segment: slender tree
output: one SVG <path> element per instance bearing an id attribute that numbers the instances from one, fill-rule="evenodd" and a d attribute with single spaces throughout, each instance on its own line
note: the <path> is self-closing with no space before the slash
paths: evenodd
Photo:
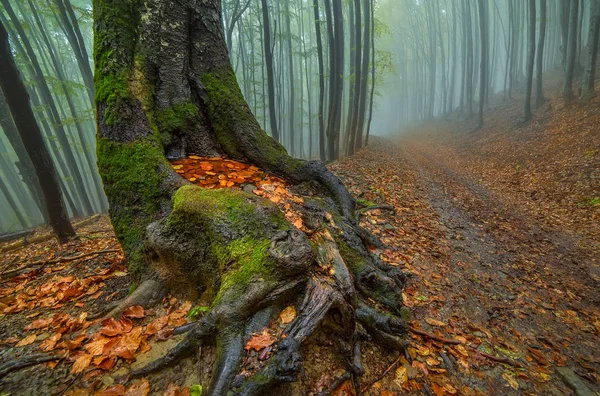
<path id="1" fill-rule="evenodd" d="M 58 183 L 58 175 L 43 140 L 42 134 L 36 121 L 29 102 L 29 96 L 20 76 L 9 45 L 8 34 L 0 20 L 0 85 L 12 114 L 13 119 L 26 150 L 32 161 L 40 186 L 45 198 L 46 208 L 50 223 L 60 243 L 66 242 L 75 235 L 67 214 Z"/>
<path id="2" fill-rule="evenodd" d="M 590 16 L 588 38 L 588 51 L 582 85 L 582 99 L 584 102 L 589 100 L 592 96 L 594 92 L 599 40 L 600 26 L 600 2 L 597 0 L 591 0 L 590 7 Z"/>
<path id="3" fill-rule="evenodd" d="M 545 47 L 547 24 L 547 7 L 546 0 L 539 0 L 540 4 L 540 14 L 539 37 L 537 45 L 536 76 L 536 107 L 540 107 L 545 101 L 543 93 L 544 51 Z"/>
<path id="4" fill-rule="evenodd" d="M 536 0 L 528 0 L 529 10 L 528 35 L 527 69 L 526 84 L 526 90 L 524 106 L 524 120 L 529 121 L 533 116 L 531 108 L 531 100 L 533 83 L 535 52 L 535 42 L 536 20 Z"/>
<path id="5" fill-rule="evenodd" d="M 573 84 L 576 62 L 578 27 L 578 16 L 579 2 L 576 0 L 570 2 L 569 19 L 569 29 L 567 50 L 565 79 L 563 89 L 563 97 L 566 103 L 568 104 L 574 101 L 575 97 L 573 90 Z"/>
<path id="6" fill-rule="evenodd" d="M 267 73 L 268 100 L 269 102 L 269 114 L 271 134 L 274 139 L 279 142 L 280 138 L 278 130 L 276 114 L 275 89 L 274 73 L 273 68 L 273 50 L 271 42 L 271 33 L 269 11 L 267 0 L 261 0 L 264 34 L 264 47 L 265 61 Z"/>
<path id="7" fill-rule="evenodd" d="M 481 54 L 480 67 L 479 99 L 478 120 L 478 128 L 483 127 L 483 113 L 486 95 L 486 90 L 488 83 L 488 43 L 487 20 L 487 9 L 485 4 L 486 0 L 478 0 L 479 17 Z"/>

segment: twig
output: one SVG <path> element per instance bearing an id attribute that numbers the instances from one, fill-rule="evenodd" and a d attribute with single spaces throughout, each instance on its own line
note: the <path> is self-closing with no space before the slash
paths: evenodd
<path id="1" fill-rule="evenodd" d="M 17 359 L 0 366 L 0 378 L 12 372 L 20 369 L 47 362 L 51 361 L 62 360 L 63 356 L 40 354 L 39 355 L 35 355 L 25 358 Z"/>
<path id="2" fill-rule="evenodd" d="M 1 273 L 0 277 L 5 278 L 9 278 L 17 276 L 25 270 L 31 267 L 40 266 L 45 266 L 49 264 L 61 263 L 68 262 L 95 255 L 110 253 L 120 252 L 120 249 L 109 249 L 103 250 L 90 252 L 81 254 L 76 256 L 64 257 L 48 260 L 42 260 L 29 263 L 17 269 Z"/>
<path id="3" fill-rule="evenodd" d="M 376 383 L 382 380 L 388 373 L 396 368 L 396 367 L 400 362 L 403 356 L 402 353 L 383 373 L 374 380 L 365 385 L 360 391 L 364 393 Z"/>
<path id="4" fill-rule="evenodd" d="M 499 357 L 479 351 L 477 348 L 471 346 L 467 346 L 472 350 L 476 352 L 482 356 L 494 361 L 507 364 L 516 367 L 522 368 L 523 366 L 521 363 L 505 357 Z M 448 344 L 453 344 L 455 345 L 462 344 L 462 342 L 458 340 L 442 338 L 410 326 L 409 329 L 413 333 L 424 336 L 436 341 Z"/>
<path id="5" fill-rule="evenodd" d="M 452 344 L 457 345 L 463 343 L 459 340 L 453 339 L 447 339 L 433 335 L 433 334 L 415 328 L 411 326 L 409 326 L 409 330 L 413 333 L 423 336 L 427 337 L 433 340 L 448 344 Z"/>
<path id="6" fill-rule="evenodd" d="M 485 353 L 480 351 L 475 348 L 471 347 L 471 349 L 472 349 L 481 355 L 493 361 L 494 361 L 510 365 L 514 367 L 523 368 L 523 365 L 520 363 L 511 359 L 504 357 L 500 357 Z"/>

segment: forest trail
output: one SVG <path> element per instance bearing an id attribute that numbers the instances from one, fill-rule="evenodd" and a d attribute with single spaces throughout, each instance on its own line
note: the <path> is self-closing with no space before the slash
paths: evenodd
<path id="1" fill-rule="evenodd" d="M 522 363 L 524 368 L 493 364 L 470 351 L 429 341 L 425 343 L 422 337 L 413 334 L 418 359 L 428 364 L 430 383 L 434 391 L 449 384 L 463 394 L 478 391 L 486 394 L 570 394 L 569 388 L 556 371 L 556 367 L 568 367 L 587 380 L 586 385 L 598 392 L 600 355 L 599 264 L 600 251 L 585 233 L 578 233 L 574 227 L 551 227 L 542 219 L 529 213 L 503 188 L 489 188 L 457 166 L 451 155 L 452 144 L 443 147 L 438 135 L 422 133 L 401 140 L 395 145 L 380 143 L 333 167 L 356 192 L 366 190 L 360 179 L 382 187 L 374 196 L 382 196 L 399 210 L 394 218 L 376 217 L 364 220 L 389 243 L 396 239 L 397 250 L 383 252 L 387 257 L 399 259 L 400 265 L 415 275 L 406 291 L 405 302 L 413 309 L 414 325 L 448 339 L 457 338 L 485 353 L 509 358 Z M 447 366 L 442 358 L 439 365 L 451 373 L 432 373 L 429 355 L 419 356 L 423 348 L 445 354 L 453 363 Z M 343 168 L 356 169 L 352 175 L 344 173 Z M 462 157 L 466 164 L 472 159 Z M 548 217 L 556 214 L 546 211 Z"/>

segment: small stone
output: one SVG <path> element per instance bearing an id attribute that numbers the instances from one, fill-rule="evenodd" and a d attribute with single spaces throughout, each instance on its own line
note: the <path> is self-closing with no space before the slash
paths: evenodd
<path id="1" fill-rule="evenodd" d="M 486 336 L 483 332 L 477 331 L 476 331 L 471 334 L 474 336 L 480 338 L 486 338 Z"/>
<path id="2" fill-rule="evenodd" d="M 255 185 L 251 184 L 247 184 L 243 186 L 243 191 L 248 193 L 252 194 L 255 189 L 256 191 L 257 187 Z"/>
<path id="3" fill-rule="evenodd" d="M 556 370 L 565 383 L 574 391 L 577 396 L 595 396 L 594 392 L 593 392 L 588 388 L 577 374 L 572 370 L 566 367 L 557 367 Z"/>

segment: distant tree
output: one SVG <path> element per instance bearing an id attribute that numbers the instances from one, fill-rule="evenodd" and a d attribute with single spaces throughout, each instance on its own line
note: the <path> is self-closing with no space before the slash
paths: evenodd
<path id="1" fill-rule="evenodd" d="M 486 0 L 478 0 L 479 17 L 481 54 L 480 67 L 479 99 L 478 119 L 477 126 L 479 128 L 483 127 L 483 113 L 486 95 L 486 89 L 488 85 L 488 62 L 489 58 L 488 53 L 488 36 Z"/>
<path id="2" fill-rule="evenodd" d="M 532 118 L 531 101 L 534 69 L 535 53 L 535 42 L 536 20 L 536 0 L 528 0 L 529 10 L 528 33 L 527 67 L 526 85 L 526 89 L 524 105 L 524 120 L 527 121 Z"/>
<path id="3" fill-rule="evenodd" d="M 569 25 L 568 44 L 566 54 L 566 64 L 565 79 L 563 89 L 563 98 L 567 104 L 573 102 L 575 95 L 573 89 L 573 83 L 575 71 L 577 48 L 578 26 L 578 17 L 579 1 L 575 0 L 570 2 L 569 19 Z"/>
<path id="4" fill-rule="evenodd" d="M 275 88 L 273 65 L 273 48 L 271 42 L 271 32 L 269 12 L 269 8 L 266 0 L 261 0 L 264 32 L 264 50 L 267 75 L 269 114 L 271 134 L 274 139 L 279 142 L 280 140 L 276 115 Z"/>
<path id="5" fill-rule="evenodd" d="M 591 0 L 590 9 L 590 18 L 588 36 L 588 49 L 582 86 L 582 101 L 588 101 L 594 93 L 598 51 L 600 28 L 600 1 L 596 0 Z"/>
<path id="6" fill-rule="evenodd" d="M 315 26 L 318 59 L 319 85 L 318 123 L 319 125 L 319 149 L 321 161 L 326 161 L 326 156 L 325 130 L 324 113 L 325 80 L 324 69 L 323 50 L 320 19 L 319 14 L 319 9 L 318 0 L 313 0 L 313 6 Z"/>
<path id="7" fill-rule="evenodd" d="M 8 39 L 8 33 L 0 20 L 0 86 L 4 94 L 23 144 L 32 162 L 42 191 L 44 195 L 49 221 L 60 243 L 64 243 L 76 235 L 68 217 L 58 182 L 58 175 L 46 146 L 30 105 L 28 93 L 22 81 L 12 54 Z"/>
<path id="8" fill-rule="evenodd" d="M 547 13 L 547 7 L 546 0 L 539 0 L 540 4 L 540 16 L 539 37 L 537 45 L 536 74 L 536 107 L 540 107 L 545 101 L 543 93 L 543 79 L 544 57 L 544 53 L 546 37 Z"/>

